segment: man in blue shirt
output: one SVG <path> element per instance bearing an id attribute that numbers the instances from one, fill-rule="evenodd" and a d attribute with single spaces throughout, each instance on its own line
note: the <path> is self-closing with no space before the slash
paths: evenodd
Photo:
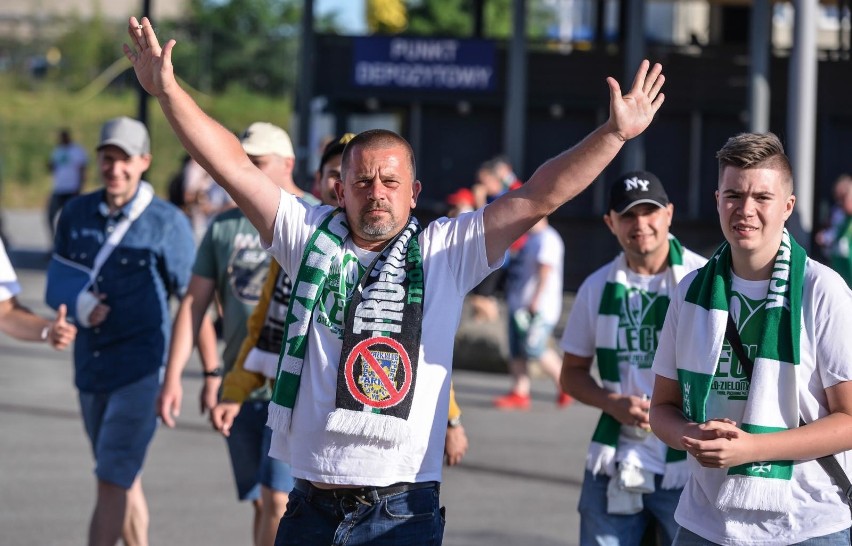
<path id="1" fill-rule="evenodd" d="M 179 209 L 153 195 L 153 188 L 141 178 L 151 162 L 148 131 L 141 122 L 123 116 L 104 123 L 97 151 L 97 166 L 104 188 L 69 201 L 60 215 L 55 240 L 55 254 L 48 271 L 47 303 L 55 308 L 64 303 L 79 330 L 74 349 L 75 375 L 84 422 L 96 462 L 97 500 L 90 526 L 89 545 L 113 545 L 122 537 L 126 544 L 147 544 L 148 511 L 140 479 L 141 466 L 156 426 L 155 403 L 170 333 L 169 296 L 182 296 L 188 283 L 195 252 L 190 223 Z M 71 282 L 75 278 L 82 278 L 84 282 Z"/>

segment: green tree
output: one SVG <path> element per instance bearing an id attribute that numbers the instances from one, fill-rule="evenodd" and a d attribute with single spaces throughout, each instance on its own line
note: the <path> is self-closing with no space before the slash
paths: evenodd
<path id="1" fill-rule="evenodd" d="M 206 91 L 220 92 L 232 85 L 238 85 L 252 91 L 273 95 L 290 94 L 295 87 L 301 0 L 191 0 L 188 18 L 173 28 L 179 43 L 174 52 L 174 60 L 178 73 L 192 85 Z"/>
<path id="2" fill-rule="evenodd" d="M 473 2 L 469 0 L 408 0 L 409 25 L 407 31 L 413 34 L 468 37 L 473 33 Z M 484 0 L 483 17 L 484 36 L 488 38 L 505 39 L 511 36 L 512 28 L 512 0 Z M 539 0 L 527 0 L 527 36 L 533 39 L 545 38 L 548 26 L 556 19 L 552 9 L 546 6 Z"/>
<path id="3" fill-rule="evenodd" d="M 55 45 L 61 54 L 61 59 L 56 80 L 66 89 L 77 90 L 87 85 L 105 69 L 123 56 L 120 45 L 127 35 L 123 33 L 124 28 L 106 23 L 99 14 L 84 22 L 75 16 L 68 20 L 66 26 L 69 30 L 56 41 Z"/>

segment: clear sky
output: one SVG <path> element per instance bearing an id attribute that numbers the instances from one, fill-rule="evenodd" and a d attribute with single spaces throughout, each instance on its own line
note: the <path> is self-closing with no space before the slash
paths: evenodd
<path id="1" fill-rule="evenodd" d="M 365 0 L 315 0 L 315 14 L 322 15 L 331 12 L 337 12 L 337 22 L 346 33 L 358 34 L 362 34 L 366 31 L 365 8 Z"/>

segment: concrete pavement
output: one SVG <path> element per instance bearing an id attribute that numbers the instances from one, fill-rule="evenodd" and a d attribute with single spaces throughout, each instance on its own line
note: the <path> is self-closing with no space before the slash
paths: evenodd
<path id="1" fill-rule="evenodd" d="M 471 447 L 461 466 L 445 469 L 441 498 L 447 508 L 446 546 L 505 545 L 565 546 L 578 544 L 578 517 L 576 511 L 585 451 L 598 414 L 577 403 L 564 410 L 556 410 L 554 385 L 540 378 L 533 382 L 533 408 L 528 412 L 501 412 L 491 408 L 491 398 L 506 391 L 509 379 L 502 374 L 455 370 L 454 381 Z M 91 456 L 79 416 L 70 353 L 58 353 L 43 345 L 21 343 L 0 334 L 0 425 L 4 434 L 0 447 L 0 545 L 76 545 L 84 543 L 95 492 Z M 235 499 L 225 444 L 197 412 L 197 395 L 202 380 L 196 360 L 187 367 L 183 410 L 176 430 L 160 428 L 149 451 L 143 482 L 151 510 L 151 544 L 180 546 L 250 544 L 250 508 Z M 48 239 L 38 211 L 4 211 L 3 226 L 23 287 L 22 302 L 36 311 L 47 314 L 43 301 L 45 253 Z"/>

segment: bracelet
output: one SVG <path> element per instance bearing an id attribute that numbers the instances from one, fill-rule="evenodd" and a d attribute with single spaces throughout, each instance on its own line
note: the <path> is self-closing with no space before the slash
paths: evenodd
<path id="1" fill-rule="evenodd" d="M 223 371 L 221 367 L 220 366 L 210 370 L 205 370 L 203 371 L 203 375 L 205 378 L 210 377 L 221 377 Z"/>
<path id="2" fill-rule="evenodd" d="M 460 426 L 461 424 L 461 420 L 460 416 L 455 418 L 451 419 L 448 420 L 448 428 L 455 428 Z"/>
<path id="3" fill-rule="evenodd" d="M 41 332 L 40 337 L 41 341 L 48 341 L 49 336 L 52 328 L 52 325 L 48 325 L 43 328 Z"/>

